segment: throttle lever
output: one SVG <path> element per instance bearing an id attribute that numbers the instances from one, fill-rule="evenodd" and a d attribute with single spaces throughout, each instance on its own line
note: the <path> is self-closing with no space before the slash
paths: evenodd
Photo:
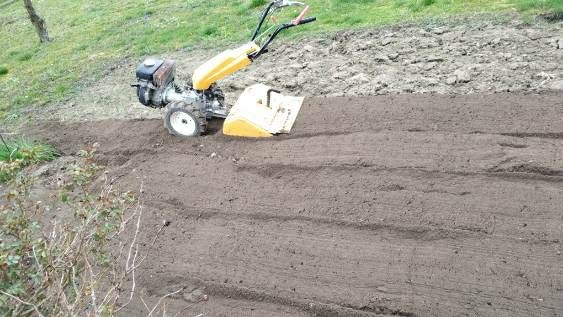
<path id="1" fill-rule="evenodd" d="M 296 19 L 292 20 L 292 24 L 296 26 L 299 25 L 307 13 L 309 9 L 309 6 L 306 6 Z"/>

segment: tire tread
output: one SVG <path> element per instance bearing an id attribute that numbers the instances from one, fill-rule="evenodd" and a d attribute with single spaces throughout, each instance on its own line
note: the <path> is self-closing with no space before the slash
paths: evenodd
<path id="1" fill-rule="evenodd" d="M 204 134 L 207 129 L 207 120 L 205 115 L 200 108 L 193 104 L 186 102 L 182 101 L 178 101 L 169 103 L 166 107 L 166 114 L 164 117 L 164 122 L 165 126 L 168 130 L 171 135 L 180 136 L 184 136 L 175 132 L 175 131 L 171 126 L 169 118 L 172 113 L 176 111 L 185 111 L 189 112 L 195 116 L 199 124 L 199 135 Z"/>

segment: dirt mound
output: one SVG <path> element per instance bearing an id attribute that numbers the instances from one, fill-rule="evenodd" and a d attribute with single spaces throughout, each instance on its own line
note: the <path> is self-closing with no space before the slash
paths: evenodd
<path id="1" fill-rule="evenodd" d="M 229 316 L 366 316 L 387 315 L 410 316 L 456 316 L 467 315 L 522 316 L 563 314 L 562 218 L 563 194 L 563 93 L 525 94 L 450 96 L 412 94 L 358 98 L 307 98 L 293 134 L 266 140 L 227 138 L 219 133 L 193 139 L 180 139 L 167 136 L 161 120 L 109 121 L 67 124 L 49 123 L 34 131 L 69 154 L 94 142 L 101 143 L 97 158 L 108 166 L 109 172 L 123 189 L 136 189 L 144 183 L 146 210 L 143 229 L 149 242 L 164 220 L 170 221 L 153 247 L 146 251 L 150 255 L 139 273 L 138 288 L 144 300 L 154 302 L 161 296 L 180 287 L 185 291 L 168 305 L 168 310 L 182 315 Z M 138 315 L 144 308 L 138 301 L 127 314 Z"/>
<path id="2" fill-rule="evenodd" d="M 307 96 L 361 96 L 408 92 L 454 94 L 563 89 L 563 23 L 525 23 L 512 16 L 496 17 L 478 15 L 471 17 L 426 22 L 413 25 L 361 29 L 319 35 L 289 42 L 279 42 L 273 45 L 270 53 L 265 55 L 250 67 L 218 83 L 226 91 L 228 100 L 231 104 L 245 87 L 258 82 L 271 85 L 289 93 Z M 160 112 L 141 106 L 136 99 L 134 91 L 129 85 L 135 81 L 134 70 L 139 60 L 135 59 L 107 70 L 107 76 L 97 84 L 87 88 L 77 97 L 64 104 L 55 105 L 44 109 L 34 109 L 40 118 L 77 121 L 100 119 L 156 118 L 161 116 Z M 221 48 L 163 54 L 178 61 L 179 82 L 185 82 L 190 72 L 206 60 L 219 52 Z"/>

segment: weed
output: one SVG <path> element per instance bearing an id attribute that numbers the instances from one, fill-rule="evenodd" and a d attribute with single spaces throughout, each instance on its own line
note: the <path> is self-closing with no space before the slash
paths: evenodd
<path id="1" fill-rule="evenodd" d="M 9 69 L 5 66 L 0 66 L 0 76 L 5 75 L 9 73 Z"/>
<path id="2" fill-rule="evenodd" d="M 8 141 L 2 140 L 0 143 L 0 182 L 4 182 L 15 177 L 20 170 L 25 167 L 40 162 L 51 161 L 57 157 L 57 152 L 50 146 L 44 144 L 28 141 L 24 139 L 20 139 L 15 141 Z"/>
<path id="3" fill-rule="evenodd" d="M 17 58 L 18 61 L 23 62 L 31 60 L 33 56 L 31 53 L 24 53 L 20 55 Z"/>
<path id="4" fill-rule="evenodd" d="M 253 8 L 260 7 L 266 4 L 268 2 L 265 0 L 251 0 L 248 6 L 248 7 L 252 9 Z"/>
<path id="5" fill-rule="evenodd" d="M 16 50 L 17 51 L 12 51 L 8 53 L 8 56 L 12 58 L 12 60 L 20 62 L 24 62 L 32 59 L 34 52 L 35 51 Z"/>
<path id="6" fill-rule="evenodd" d="M 214 26 L 207 26 L 209 27 L 205 27 L 202 32 L 202 35 L 206 36 L 210 36 L 216 34 L 218 30 L 218 28 Z"/>

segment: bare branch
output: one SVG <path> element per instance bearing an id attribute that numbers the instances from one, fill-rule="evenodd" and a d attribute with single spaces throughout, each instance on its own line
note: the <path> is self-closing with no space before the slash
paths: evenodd
<path id="1" fill-rule="evenodd" d="M 142 222 L 144 207 L 141 199 L 131 200 L 119 193 L 114 192 L 113 180 L 106 173 L 104 182 L 98 188 L 97 196 L 91 197 L 90 189 L 81 182 L 73 181 L 62 188 L 64 195 L 71 191 L 73 195 L 63 202 L 56 200 L 53 205 L 59 210 L 69 209 L 76 217 L 67 222 L 59 219 L 51 222 L 47 231 L 40 231 L 41 244 L 30 244 L 28 256 L 33 260 L 29 264 L 29 270 L 39 275 L 40 285 L 18 297 L 2 291 L 1 293 L 11 297 L 10 303 L 14 306 L 8 311 L 17 317 L 23 313 L 42 316 L 40 309 L 53 316 L 73 316 L 87 313 L 94 317 L 102 315 L 108 310 L 112 313 L 120 311 L 132 302 L 137 292 L 137 270 L 146 257 L 141 250 Z M 13 207 L 15 213 L 23 213 L 25 219 L 34 218 L 33 209 L 26 210 L 26 192 L 21 192 L 20 199 Z M 90 176 L 88 167 L 76 166 L 80 171 Z M 108 257 L 110 262 L 98 263 L 98 256 Z M 155 243 L 163 227 L 157 230 L 151 245 Z M 11 234 L 17 239 L 23 239 L 17 233 L 21 231 L 14 230 Z M 152 310 L 153 314 L 165 298 L 162 298 Z M 124 239 L 124 232 L 133 234 Z M 141 298 L 148 312 L 152 311 Z M 142 183 L 139 193 L 143 193 Z M 19 191 L 27 189 L 23 185 Z M 129 289 L 123 290 L 125 283 Z"/>
<path id="2" fill-rule="evenodd" d="M 180 289 L 174 292 L 169 293 L 161 297 L 149 313 L 147 317 L 151 317 L 154 312 L 159 306 L 162 301 L 167 298 L 174 295 L 179 293 L 184 290 L 182 289 L 184 288 L 180 288 Z"/>
<path id="3" fill-rule="evenodd" d="M 142 297 L 143 296 L 139 296 L 140 299 L 143 304 L 147 310 L 148 311 L 150 311 L 151 310 L 146 303 Z"/>
<path id="4" fill-rule="evenodd" d="M 0 289 L 0 293 L 1 293 L 15 300 L 24 305 L 33 307 L 33 308 L 38 315 L 42 317 L 44 316 L 39 310 L 37 306 L 36 305 L 22 300 L 18 297 L 5 292 L 1 290 Z"/>
<path id="5" fill-rule="evenodd" d="M 124 308 L 129 305 L 133 298 L 135 292 L 136 286 L 136 279 L 135 272 L 137 267 L 136 263 L 138 254 L 138 245 L 137 241 L 140 230 L 140 225 L 142 217 L 143 210 L 143 206 L 139 198 L 139 203 L 135 211 L 137 218 L 135 232 L 131 244 L 130 244 L 126 262 L 125 274 L 131 273 L 132 279 L 132 285 L 128 300 L 114 312 L 118 312 Z M 135 251 L 131 261 L 131 254 L 134 247 Z M 141 192 L 142 190 L 142 183 L 141 185 Z"/>
<path id="6" fill-rule="evenodd" d="M 96 289 L 95 284 L 96 286 L 95 275 L 91 265 L 88 259 L 88 255 L 84 253 L 84 259 L 89 272 L 90 278 L 90 291 L 92 302 L 91 304 L 94 312 L 98 312 L 97 303 L 96 293 Z"/>

